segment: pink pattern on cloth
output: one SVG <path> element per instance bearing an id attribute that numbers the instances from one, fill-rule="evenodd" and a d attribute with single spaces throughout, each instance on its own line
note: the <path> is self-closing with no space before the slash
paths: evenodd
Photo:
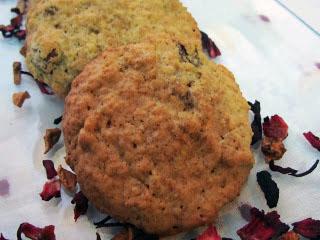
<path id="1" fill-rule="evenodd" d="M 10 186 L 8 181 L 6 179 L 2 179 L 1 181 L 0 179 L 0 196 L 4 196 L 8 194 L 9 194 L 9 186 Z"/>

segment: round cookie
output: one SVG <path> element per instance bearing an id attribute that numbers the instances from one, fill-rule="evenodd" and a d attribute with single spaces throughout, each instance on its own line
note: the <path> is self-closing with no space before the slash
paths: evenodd
<path id="1" fill-rule="evenodd" d="M 183 5 L 177 0 L 58 0 L 33 0 L 28 11 L 27 22 L 27 38 L 26 42 L 27 50 L 26 61 L 28 68 L 35 78 L 46 83 L 61 97 L 65 97 L 69 91 L 72 80 L 83 70 L 84 66 L 108 47 L 114 47 L 131 43 L 138 43 L 155 39 L 165 36 L 172 38 L 176 42 L 181 42 L 189 49 L 199 48 L 201 44 L 201 37 L 196 22 Z"/>
<path id="2" fill-rule="evenodd" d="M 63 121 L 63 128 L 67 153 L 66 162 L 75 170 L 82 191 L 97 208 L 120 221 L 131 223 L 147 232 L 162 235 L 173 234 L 212 222 L 217 216 L 220 209 L 238 195 L 249 174 L 253 161 L 250 145 L 252 134 L 248 119 L 248 106 L 239 89 L 232 74 L 225 67 L 212 63 L 199 51 L 188 52 L 181 43 L 172 48 L 171 40 L 159 40 L 156 44 L 144 43 L 108 49 L 100 56 L 85 67 L 83 72 L 73 81 L 71 90 L 66 99 Z"/>

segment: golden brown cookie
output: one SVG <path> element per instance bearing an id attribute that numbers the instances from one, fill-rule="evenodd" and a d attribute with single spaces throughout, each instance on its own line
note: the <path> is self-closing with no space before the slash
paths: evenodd
<path id="1" fill-rule="evenodd" d="M 250 147 L 252 133 L 248 120 L 248 106 L 239 89 L 232 74 L 225 67 L 212 63 L 198 50 L 189 53 L 182 45 L 177 44 L 173 49 L 171 40 L 165 39 L 153 44 L 146 43 L 108 49 L 103 54 L 87 65 L 82 73 L 73 81 L 71 90 L 66 99 L 63 121 L 63 128 L 67 153 L 66 161 L 76 172 L 82 191 L 97 208 L 121 221 L 131 223 L 149 233 L 169 235 L 212 222 L 217 216 L 220 209 L 238 195 L 253 165 L 253 160 Z"/>
<path id="2" fill-rule="evenodd" d="M 28 11 L 27 22 L 27 53 L 26 60 L 28 68 L 35 78 L 46 83 L 51 86 L 54 92 L 63 97 L 68 93 L 72 80 L 83 70 L 84 66 L 108 47 L 113 47 L 133 43 L 139 43 L 143 41 L 152 41 L 163 36 L 171 37 L 175 42 L 181 42 L 189 49 L 199 48 L 201 44 L 201 38 L 196 22 L 183 5 L 177 0 L 80 0 L 32 0 Z"/>

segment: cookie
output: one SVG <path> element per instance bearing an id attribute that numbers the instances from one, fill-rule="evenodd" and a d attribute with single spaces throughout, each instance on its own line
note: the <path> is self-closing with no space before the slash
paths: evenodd
<path id="1" fill-rule="evenodd" d="M 48 84 L 59 96 L 64 97 L 68 93 L 72 80 L 81 72 L 85 65 L 97 56 L 108 47 L 114 47 L 132 43 L 139 43 L 145 41 L 152 41 L 163 36 L 171 37 L 175 42 L 182 42 L 188 50 L 201 47 L 201 38 L 199 30 L 195 21 L 192 17 L 178 0 L 83 0 L 32 0 L 27 19 L 27 38 L 26 42 L 27 50 L 26 61 L 28 68 L 35 78 Z"/>
<path id="2" fill-rule="evenodd" d="M 119 221 L 131 223 L 147 232 L 162 235 L 170 235 L 212 222 L 217 216 L 220 209 L 238 195 L 249 174 L 253 161 L 250 145 L 252 134 L 248 119 L 248 105 L 234 79 L 233 74 L 224 67 L 209 61 L 199 48 L 191 52 L 181 44 L 176 44 L 173 49 L 171 39 L 163 39 L 153 43 L 143 43 L 108 49 L 100 56 L 86 66 L 81 74 L 73 81 L 71 90 L 66 99 L 63 120 L 63 129 L 67 153 L 66 161 L 74 169 L 83 192 L 94 205 L 103 212 L 109 214 Z"/>

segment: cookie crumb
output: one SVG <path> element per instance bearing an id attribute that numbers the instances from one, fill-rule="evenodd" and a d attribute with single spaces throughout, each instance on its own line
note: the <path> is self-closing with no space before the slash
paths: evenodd
<path id="1" fill-rule="evenodd" d="M 264 154 L 266 163 L 268 163 L 274 160 L 278 160 L 282 158 L 286 151 L 286 149 L 282 141 L 282 140 L 265 137 L 262 142 L 261 149 L 262 153 Z"/>
<path id="2" fill-rule="evenodd" d="M 20 54 L 24 57 L 26 57 L 27 48 L 26 43 L 22 46 L 22 47 L 19 52 L 20 52 Z"/>
<path id="3" fill-rule="evenodd" d="M 290 231 L 281 236 L 280 240 L 300 240 L 300 239 L 299 235 L 292 231 Z"/>
<path id="4" fill-rule="evenodd" d="M 61 183 L 63 187 L 67 189 L 67 190 L 71 192 L 75 192 L 76 189 L 77 179 L 76 175 L 70 171 L 69 171 L 65 169 L 60 165 L 58 169 L 58 175 Z"/>
<path id="5" fill-rule="evenodd" d="M 22 92 L 14 93 L 12 96 L 12 98 L 13 104 L 20 108 L 21 108 L 23 104 L 26 99 L 30 98 L 30 96 L 28 92 L 26 91 Z"/>
<path id="6" fill-rule="evenodd" d="M 14 84 L 16 85 L 20 85 L 21 83 L 21 63 L 19 62 L 14 62 L 13 64 L 13 68 Z"/>
<path id="7" fill-rule="evenodd" d="M 55 169 L 54 164 L 52 160 L 43 160 L 42 162 L 44 167 L 46 171 L 47 178 L 48 180 L 52 179 L 57 176 L 57 171 Z"/>
<path id="8" fill-rule="evenodd" d="M 45 149 L 44 154 L 48 153 L 53 146 L 58 142 L 61 135 L 61 130 L 58 128 L 54 128 L 52 129 L 46 129 L 46 132 L 44 138 L 45 145 Z"/>

